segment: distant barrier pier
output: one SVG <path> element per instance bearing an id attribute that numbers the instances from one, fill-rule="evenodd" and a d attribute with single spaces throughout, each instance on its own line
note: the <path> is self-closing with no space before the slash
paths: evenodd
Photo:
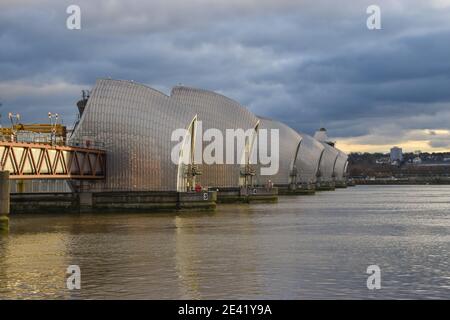
<path id="1" fill-rule="evenodd" d="M 10 212 L 10 190 L 9 171 L 0 171 L 0 232 L 9 230 L 9 220 L 8 216 Z"/>

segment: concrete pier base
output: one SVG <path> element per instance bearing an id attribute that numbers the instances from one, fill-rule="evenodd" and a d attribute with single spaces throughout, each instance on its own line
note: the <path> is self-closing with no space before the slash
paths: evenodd
<path id="1" fill-rule="evenodd" d="M 49 213 L 53 214 L 74 213 L 79 213 L 80 209 L 78 197 L 78 194 L 74 193 L 13 193 L 11 196 L 11 214 L 22 213 Z"/>
<path id="2" fill-rule="evenodd" d="M 314 195 L 316 191 L 314 190 L 316 189 L 308 189 L 298 188 L 294 190 L 289 189 L 279 188 L 278 191 L 279 195 Z"/>
<path id="3" fill-rule="evenodd" d="M 8 216 L 0 216 L 0 234 L 3 233 L 4 233 L 9 231 L 9 220 Z"/>
<path id="4" fill-rule="evenodd" d="M 18 213 L 77 213 L 120 212 L 120 213 L 133 212 L 186 211 L 215 210 L 217 197 L 216 192 L 209 191 L 195 192 L 177 192 L 173 191 L 161 192 L 142 191 L 140 192 L 127 192 L 92 192 L 70 193 L 29 193 L 21 194 L 19 193 L 11 195 L 11 211 L 13 214 Z"/>
<path id="5" fill-rule="evenodd" d="M 341 188 L 347 188 L 347 183 L 344 181 L 336 181 L 335 186 L 336 189 Z"/>
<path id="6" fill-rule="evenodd" d="M 0 174 L 0 231 L 9 231 L 9 218 L 8 216 L 10 212 L 10 188 L 9 171 L 1 171 Z"/>
<path id="7" fill-rule="evenodd" d="M 234 187 L 222 188 L 217 188 L 217 203 L 239 203 L 262 202 L 276 202 L 278 199 L 278 188 L 274 187 L 273 188 L 259 187 L 244 187 L 238 188 Z"/>
<path id="8" fill-rule="evenodd" d="M 81 192 L 79 195 L 79 207 L 80 213 L 93 211 L 92 210 L 93 206 L 93 194 L 90 192 Z"/>
<path id="9" fill-rule="evenodd" d="M 316 191 L 334 191 L 335 189 L 335 184 L 334 182 L 330 182 L 326 181 L 327 182 L 318 182 L 316 185 Z"/>

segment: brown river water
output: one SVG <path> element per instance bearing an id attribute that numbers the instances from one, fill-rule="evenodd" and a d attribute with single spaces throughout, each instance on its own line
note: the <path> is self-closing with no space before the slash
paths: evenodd
<path id="1" fill-rule="evenodd" d="M 41 215 L 12 215 L 9 235 L 0 235 L 0 299 L 208 299 L 411 299 L 450 298 L 450 186 L 358 186 L 333 192 L 324 192 L 311 196 L 280 197 L 279 202 L 271 204 L 219 205 L 214 213 L 204 213 Z M 369 265 L 379 265 L 381 272 L 381 290 L 368 290 L 366 283 L 368 275 L 365 271 Z M 81 289 L 69 290 L 66 285 L 68 265 L 79 265 L 81 272 Z"/>

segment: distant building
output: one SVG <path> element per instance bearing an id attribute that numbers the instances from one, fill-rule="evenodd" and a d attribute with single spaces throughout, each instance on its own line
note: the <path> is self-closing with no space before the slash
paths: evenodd
<path id="1" fill-rule="evenodd" d="M 412 163 L 417 165 L 422 163 L 422 159 L 419 157 L 415 157 L 412 161 Z"/>
<path id="2" fill-rule="evenodd" d="M 396 147 L 391 148 L 390 153 L 390 159 L 391 163 L 393 163 L 397 164 L 402 162 L 403 160 L 403 155 L 402 148 Z"/>
<path id="3" fill-rule="evenodd" d="M 388 157 L 385 157 L 377 159 L 375 161 L 376 164 L 388 164 L 390 163 L 390 159 Z"/>

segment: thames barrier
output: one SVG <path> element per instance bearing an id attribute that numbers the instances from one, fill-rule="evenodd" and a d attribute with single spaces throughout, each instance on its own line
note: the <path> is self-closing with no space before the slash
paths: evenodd
<path id="1" fill-rule="evenodd" d="M 7 221 L 8 212 L 58 212 L 180 210 L 198 209 L 213 210 L 217 203 L 232 202 L 277 201 L 279 195 L 311 195 L 317 192 L 347 187 L 348 158 L 328 137 L 324 127 L 317 131 L 314 137 L 298 131 L 279 121 L 257 116 L 236 101 L 215 92 L 182 86 L 174 87 L 169 96 L 143 84 L 123 80 L 99 79 L 91 91 L 83 93 L 82 99 L 77 102 L 78 120 L 66 136 L 66 128 L 50 127 L 50 139 L 43 140 L 39 127 L 17 124 L 4 133 L 0 142 L 1 176 L 1 218 Z M 212 132 L 227 132 L 228 139 L 228 129 L 246 133 L 241 142 L 233 135 L 231 151 L 234 162 L 229 160 L 229 150 L 217 143 L 224 137 L 211 136 Z M 212 150 L 213 161 L 196 161 L 196 154 Z M 182 129 L 178 149 L 174 149 L 174 133 Z M 261 145 L 264 138 L 271 140 L 267 147 Z M 261 135 L 266 130 L 274 135 Z M 225 157 L 227 162 L 216 160 Z"/>

